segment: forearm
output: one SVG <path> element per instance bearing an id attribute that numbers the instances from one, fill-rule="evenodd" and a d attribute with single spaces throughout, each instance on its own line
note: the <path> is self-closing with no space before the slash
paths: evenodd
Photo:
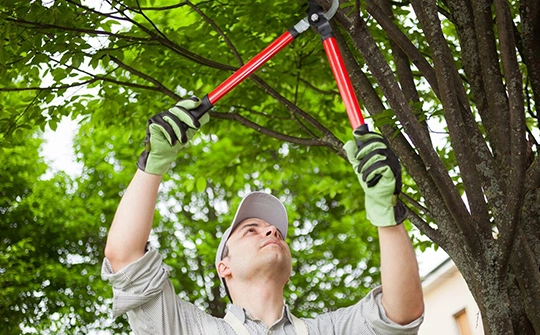
<path id="1" fill-rule="evenodd" d="M 161 176 L 146 173 L 138 169 L 121 200 L 115 215 L 109 232 L 105 250 L 105 254 L 115 272 L 120 270 L 127 265 L 137 260 L 143 256 L 152 225 L 159 186 L 162 178 Z"/>
<path id="2" fill-rule="evenodd" d="M 409 323 L 419 317 L 423 312 L 423 296 L 417 261 L 413 247 L 409 237 L 403 225 L 396 226 L 380 228 L 378 227 L 381 253 L 381 266 L 382 288 L 383 292 L 382 303 L 385 309 L 388 318 L 397 323 L 404 324 Z"/>

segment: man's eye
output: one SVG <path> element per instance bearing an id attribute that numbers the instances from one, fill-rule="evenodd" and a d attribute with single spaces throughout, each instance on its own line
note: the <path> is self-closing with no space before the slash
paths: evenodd
<path id="1" fill-rule="evenodd" d="M 245 233 L 247 234 L 248 233 L 253 232 L 256 230 L 253 228 L 250 228 L 246 229 Z"/>

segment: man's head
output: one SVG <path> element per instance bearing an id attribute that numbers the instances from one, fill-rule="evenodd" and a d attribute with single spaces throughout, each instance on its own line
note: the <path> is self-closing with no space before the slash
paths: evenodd
<path id="1" fill-rule="evenodd" d="M 291 262 L 290 250 L 285 242 L 288 226 L 288 219 L 285 207 L 275 196 L 262 192 L 252 192 L 243 198 L 230 227 L 224 232 L 217 251 L 215 263 L 218 274 L 230 298 L 229 290 L 224 278 L 232 275 L 238 278 L 242 276 L 257 275 L 257 271 L 266 272 L 277 271 L 276 280 L 286 274 L 288 280 L 291 270 L 290 266 Z M 288 268 L 284 272 L 284 267 Z"/>

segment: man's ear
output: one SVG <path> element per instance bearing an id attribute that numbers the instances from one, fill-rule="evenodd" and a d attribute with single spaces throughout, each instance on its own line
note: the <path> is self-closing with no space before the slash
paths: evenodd
<path id="1" fill-rule="evenodd" d="M 217 266 L 217 271 L 219 276 L 223 278 L 225 278 L 230 277 L 232 272 L 229 266 L 228 267 L 228 262 L 226 262 L 226 258 L 225 260 L 220 261 Z"/>

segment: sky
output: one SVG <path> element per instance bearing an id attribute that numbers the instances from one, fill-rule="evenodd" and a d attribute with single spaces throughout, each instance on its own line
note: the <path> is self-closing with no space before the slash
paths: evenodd
<path id="1" fill-rule="evenodd" d="M 78 129 L 77 122 L 68 118 L 63 118 L 54 132 L 47 126 L 44 135 L 45 143 L 41 146 L 42 154 L 49 165 L 49 170 L 45 178 L 51 177 L 53 173 L 62 170 L 72 176 L 76 176 L 81 170 L 82 164 L 76 162 L 73 146 L 73 139 Z"/>

